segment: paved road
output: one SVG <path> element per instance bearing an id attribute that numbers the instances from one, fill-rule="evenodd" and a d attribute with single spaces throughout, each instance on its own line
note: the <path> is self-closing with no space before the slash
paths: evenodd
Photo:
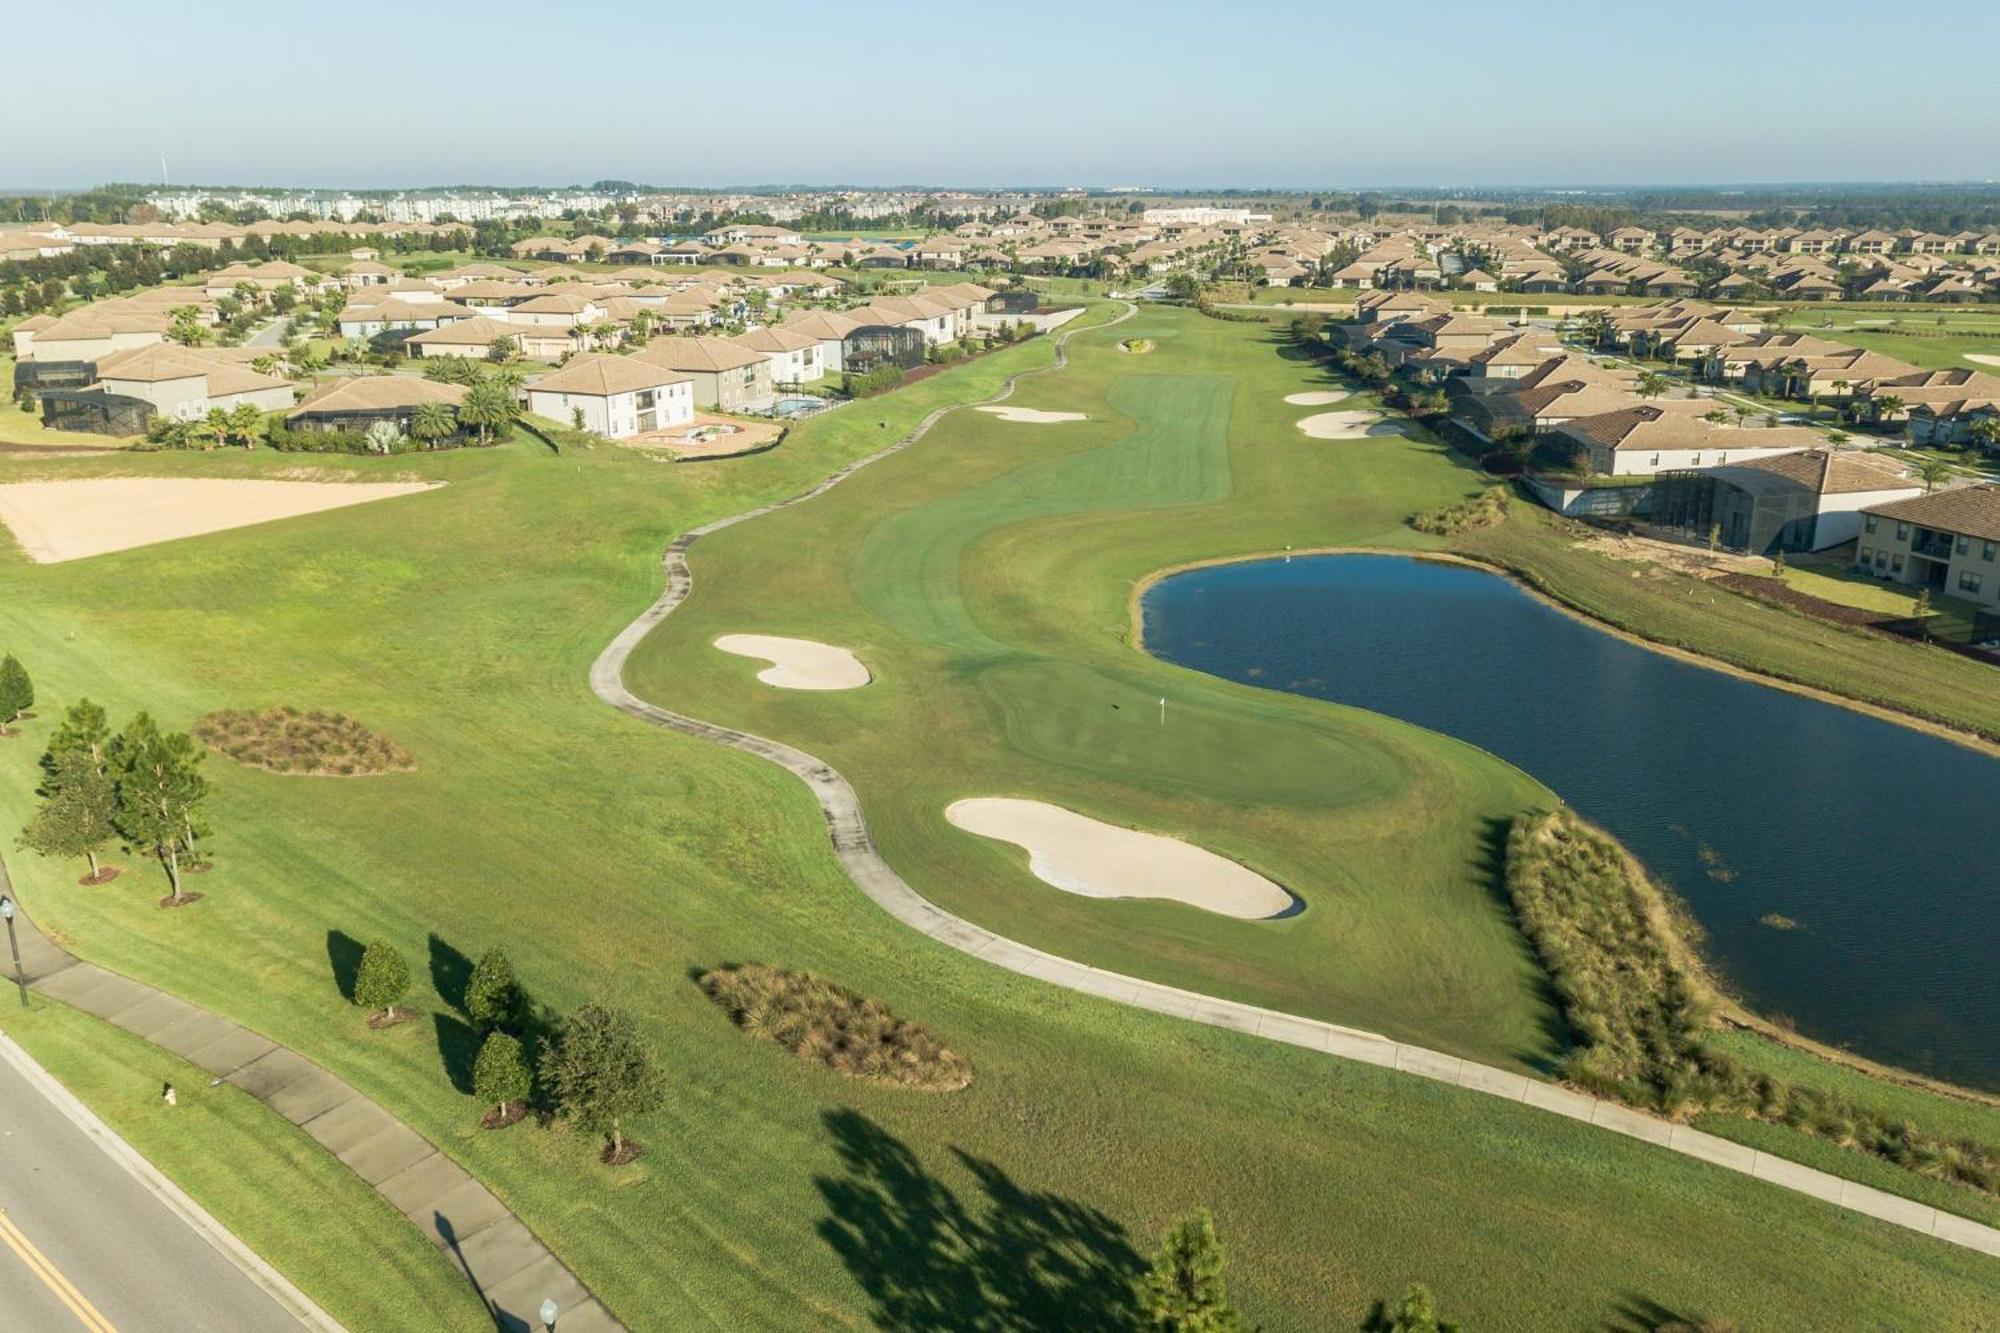
<path id="1" fill-rule="evenodd" d="M 78 1328 L 97 1333 L 184 1333 L 188 1330 L 230 1330 L 234 1333 L 298 1333 L 301 1324 L 164 1200 L 148 1189 L 9 1059 L 0 1059 L 0 1327 L 25 1333 L 61 1333 Z"/>
<path id="2" fill-rule="evenodd" d="M 244 345 L 251 347 L 264 347 L 277 348 L 283 345 L 282 331 L 286 324 L 288 317 L 281 317 L 268 324 L 246 339 Z"/>
<path id="3" fill-rule="evenodd" d="M 796 497 L 691 529 L 669 545 L 662 559 L 668 585 L 657 601 L 624 629 L 593 662 L 588 679 L 594 694 L 612 707 L 656 726 L 756 755 L 787 769 L 807 785 L 821 807 L 837 859 L 852 883 L 896 921 L 965 954 L 1022 975 L 1103 999 L 1426 1078 L 1569 1118 L 1984 1254 L 2000 1256 L 2000 1229 L 1838 1177 L 1725 1139 L 1546 1082 L 1368 1032 L 1194 992 L 1090 966 L 1019 943 L 949 913 L 922 896 L 874 848 L 857 795 L 844 777 L 826 762 L 782 742 L 671 712 L 637 697 L 623 684 L 624 667 L 634 649 L 693 591 L 687 550 L 704 535 L 817 497 L 867 465 L 915 444 L 953 407 L 927 415 L 910 434 L 882 451 L 854 461 Z M 1067 332 L 1056 339 L 1055 371 L 1066 365 Z M 1009 398 L 1019 376 L 1013 376 L 989 402 Z M 1136 312 L 1130 304 L 1112 324 Z"/>

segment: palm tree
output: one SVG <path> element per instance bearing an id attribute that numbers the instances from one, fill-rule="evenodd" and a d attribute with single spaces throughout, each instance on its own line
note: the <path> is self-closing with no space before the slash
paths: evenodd
<path id="1" fill-rule="evenodd" d="M 1640 376 L 1634 390 L 1640 398 L 1649 399 L 1664 395 L 1669 390 L 1669 382 L 1665 376 L 1655 371 L 1647 371 Z"/>
<path id="2" fill-rule="evenodd" d="M 216 443 L 225 442 L 229 437 L 232 426 L 229 415 L 224 409 L 217 407 L 209 410 L 199 423 L 200 432 L 203 439 Z"/>
<path id="3" fill-rule="evenodd" d="M 1935 458 L 1924 458 L 1915 463 L 1914 470 L 1923 483 L 1926 494 L 1934 491 L 1938 484 L 1948 479 L 1954 470 L 1948 462 Z"/>
<path id="4" fill-rule="evenodd" d="M 504 428 L 512 422 L 516 411 L 513 393 L 501 385 L 496 378 L 479 380 L 468 388 L 459 411 L 459 417 L 477 427 L 481 445 L 488 443 L 492 431 Z"/>
<path id="5" fill-rule="evenodd" d="M 425 448 L 435 448 L 437 442 L 449 436 L 456 428 L 456 422 L 452 413 L 444 404 L 436 402 L 426 402 L 416 406 L 411 417 L 409 433 L 424 444 Z"/>
<path id="6" fill-rule="evenodd" d="M 254 404 L 246 401 L 238 404 L 230 411 L 228 418 L 232 434 L 248 449 L 254 448 L 256 441 L 264 426 L 264 413 Z"/>

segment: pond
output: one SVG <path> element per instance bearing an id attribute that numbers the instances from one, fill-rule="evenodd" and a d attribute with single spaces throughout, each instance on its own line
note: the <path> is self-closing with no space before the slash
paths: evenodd
<path id="1" fill-rule="evenodd" d="M 2000 971 L 1993 950 L 2000 919 L 2000 761 L 1919 731 L 1668 657 L 1606 633 L 1546 605 L 1504 578 L 1478 569 L 1392 556 L 1331 555 L 1218 566 L 1175 575 L 1149 589 L 1143 604 L 1147 649 L 1163 659 L 1223 677 L 1371 709 L 1460 738 L 1520 766 L 1622 841 L 1688 904 L 1707 933 L 1706 952 L 1733 990 L 1760 1013 L 1788 1018 L 1804 1033 L 1874 1058 L 1978 1087 L 2000 1088 Z"/>

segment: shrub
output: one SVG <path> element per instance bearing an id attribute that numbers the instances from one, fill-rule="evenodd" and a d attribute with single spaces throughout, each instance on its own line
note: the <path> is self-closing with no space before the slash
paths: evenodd
<path id="1" fill-rule="evenodd" d="M 532 1090 L 532 1077 L 525 1058 L 522 1043 L 510 1034 L 495 1031 L 489 1034 L 482 1044 L 476 1059 L 473 1074 L 473 1088 L 476 1098 L 503 1119 L 515 1104 L 525 1102 Z"/>
<path id="2" fill-rule="evenodd" d="M 1510 503 L 1507 491 L 1502 487 L 1488 487 L 1477 497 L 1448 506 L 1419 513 L 1411 519 L 1411 525 L 1420 531 L 1436 535 L 1453 535 L 1467 531 L 1496 525 L 1505 519 Z"/>
<path id="3" fill-rule="evenodd" d="M 563 1119 L 609 1137 L 605 1161 L 618 1163 L 631 1160 L 623 1134 L 623 1121 L 657 1108 L 665 1099 L 667 1082 L 631 1017 L 602 1005 L 589 1004 L 576 1011 L 563 1025 L 558 1039 L 542 1052 L 540 1073 L 545 1088 Z"/>
<path id="4" fill-rule="evenodd" d="M 401 953 L 388 943 L 377 941 L 366 945 L 355 980 L 354 1003 L 376 1017 L 393 1020 L 396 1016 L 396 1007 L 408 992 L 411 981 L 409 966 Z"/>
<path id="5" fill-rule="evenodd" d="M 950 1091 L 965 1087 L 971 1080 L 970 1064 L 926 1026 L 901 1019 L 879 1003 L 811 974 L 756 964 L 715 969 L 701 976 L 700 987 L 744 1030 L 845 1075 L 933 1091 Z"/>
<path id="6" fill-rule="evenodd" d="M 202 744 L 242 764 L 278 773 L 330 776 L 349 776 L 414 771 L 415 759 L 395 743 L 342 714 L 315 710 L 303 711 L 287 706 L 258 711 L 222 710 L 199 719 L 192 733 Z"/>
<path id="7" fill-rule="evenodd" d="M 519 1017 L 524 1006 L 525 997 L 517 981 L 510 961 L 501 949 L 496 947 L 486 951 L 475 964 L 468 982 L 465 998 L 466 1012 L 477 1027 L 488 1030 L 510 1027 Z"/>
<path id="8" fill-rule="evenodd" d="M 17 658 L 10 654 L 0 658 L 0 732 L 32 707 L 35 696 L 31 678 Z"/>

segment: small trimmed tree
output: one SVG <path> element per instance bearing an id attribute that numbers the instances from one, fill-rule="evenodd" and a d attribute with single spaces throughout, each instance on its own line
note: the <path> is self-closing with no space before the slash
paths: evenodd
<path id="1" fill-rule="evenodd" d="M 602 1005 L 588 1003 L 568 1018 L 557 1040 L 544 1050 L 541 1061 L 542 1082 L 562 1118 L 608 1137 L 610 1159 L 615 1160 L 624 1155 L 623 1122 L 657 1108 L 665 1100 L 666 1080 L 630 1016 Z"/>
<path id="2" fill-rule="evenodd" d="M 34 692 L 31 680 L 23 665 L 11 653 L 0 658 L 0 734 L 7 734 L 6 726 L 15 721 L 34 704 Z"/>
<path id="3" fill-rule="evenodd" d="M 499 947 L 486 950 L 476 963 L 468 981 L 465 997 L 466 1012 L 476 1026 L 483 1031 L 509 1028 L 518 1020 L 526 999 L 517 981 L 510 961 Z"/>
<path id="4" fill-rule="evenodd" d="M 21 835 L 19 844 L 44 856 L 59 858 L 84 857 L 90 866 L 88 883 L 100 883 L 105 879 L 96 854 L 114 836 L 117 799 L 114 784 L 87 750 L 71 749 L 55 757 L 43 789 L 46 798 Z"/>
<path id="5" fill-rule="evenodd" d="M 504 1119 L 510 1106 L 526 1100 L 532 1091 L 532 1078 L 519 1040 L 508 1033 L 496 1031 L 488 1035 L 480 1048 L 473 1071 L 474 1095 L 485 1105 L 494 1109 L 498 1118 Z"/>
<path id="6" fill-rule="evenodd" d="M 1140 1281 L 1137 1294 L 1144 1324 L 1163 1333 L 1251 1333 L 1253 1326 L 1229 1304 L 1224 1273 L 1226 1257 L 1209 1212 L 1205 1208 L 1176 1223 L 1165 1235 L 1150 1271 Z"/>
<path id="7" fill-rule="evenodd" d="M 410 969 L 402 954 L 387 942 L 375 941 L 365 947 L 356 975 L 353 1002 L 374 1017 L 388 1020 L 396 1017 L 396 1007 L 408 992 L 411 982 Z"/>

